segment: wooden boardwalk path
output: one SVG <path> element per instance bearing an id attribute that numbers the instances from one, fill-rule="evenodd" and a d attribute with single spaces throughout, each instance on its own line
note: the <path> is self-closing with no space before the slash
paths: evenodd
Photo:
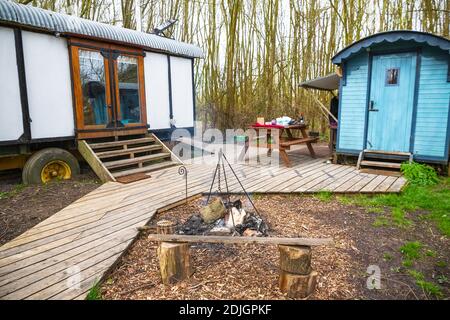
<path id="1" fill-rule="evenodd" d="M 158 210 L 183 200 L 185 196 L 185 182 L 183 177 L 178 174 L 178 166 L 151 173 L 152 178 L 129 184 L 122 184 L 114 182 L 107 183 L 47 219 L 0 248 L 0 299 L 84 299 L 90 289 L 119 259 L 138 234 L 137 227 L 145 225 Z M 312 193 L 324 190 L 345 193 L 362 193 L 399 192 L 405 183 L 403 178 L 360 173 L 353 167 L 325 163 L 323 159 L 313 159 L 303 155 L 290 155 L 294 165 L 290 168 L 282 167 L 272 168 L 242 164 L 232 165 L 247 191 L 262 193 Z M 208 191 L 215 165 L 191 164 L 186 166 L 188 170 L 189 197 Z M 228 173 L 230 191 L 241 192 L 238 182 Z"/>

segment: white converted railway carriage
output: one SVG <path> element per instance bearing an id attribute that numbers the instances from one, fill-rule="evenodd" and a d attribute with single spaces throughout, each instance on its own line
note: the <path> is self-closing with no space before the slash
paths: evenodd
<path id="1" fill-rule="evenodd" d="M 103 181 L 113 181 L 120 177 L 150 171 L 170 164 L 171 153 L 157 137 L 164 139 L 176 128 L 194 129 L 195 99 L 193 71 L 193 59 L 202 57 L 202 50 L 194 45 L 178 42 L 168 38 L 113 26 L 19 4 L 10 1 L 0 0 L 0 169 L 23 168 L 23 180 L 28 183 L 45 182 L 54 178 L 69 178 L 79 170 L 77 159 L 83 156 Z"/>

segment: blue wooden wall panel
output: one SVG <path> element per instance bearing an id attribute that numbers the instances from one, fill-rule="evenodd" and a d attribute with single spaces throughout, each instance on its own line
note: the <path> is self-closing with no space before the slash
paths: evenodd
<path id="1" fill-rule="evenodd" d="M 450 109 L 450 82 L 447 82 L 448 64 L 448 54 L 438 49 L 424 46 L 422 47 L 417 106 L 415 124 L 413 151 L 418 157 L 429 157 L 446 159 L 448 150 L 447 145 L 450 133 L 448 121 Z M 362 150 L 364 143 L 365 113 L 367 106 L 368 53 L 362 53 L 346 61 L 346 85 L 342 87 L 339 134 L 337 150 Z M 417 44 L 413 42 L 401 42 L 392 44 L 385 43 L 374 46 L 371 51 L 413 49 L 417 48 Z"/>
<path id="2" fill-rule="evenodd" d="M 448 131 L 448 119 L 450 100 L 450 82 L 447 82 L 448 54 L 433 48 L 426 47 L 422 51 L 422 59 L 420 72 L 419 91 L 417 109 L 415 137 L 414 138 L 414 153 L 419 156 L 447 157 L 446 151 L 446 147 Z"/>
<path id="3" fill-rule="evenodd" d="M 339 136 L 337 150 L 362 150 L 364 145 L 364 139 L 365 117 L 367 94 L 368 60 L 368 54 L 361 54 L 356 56 L 346 63 L 345 71 L 346 73 L 346 85 L 342 87 L 342 91 L 340 94 L 341 104 L 339 130 Z"/>
<path id="4" fill-rule="evenodd" d="M 410 148 L 412 117 L 414 95 L 416 67 L 416 52 L 403 52 L 397 53 L 377 55 L 373 57 L 371 82 L 370 99 L 376 112 L 369 112 L 368 118 L 367 141 L 367 149 L 376 150 L 409 152 Z M 398 69 L 399 72 L 396 85 L 386 85 L 386 72 L 390 69 Z"/>

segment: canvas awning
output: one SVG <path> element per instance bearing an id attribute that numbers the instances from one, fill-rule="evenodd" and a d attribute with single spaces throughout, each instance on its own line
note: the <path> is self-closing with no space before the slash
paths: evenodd
<path id="1" fill-rule="evenodd" d="M 339 76 L 335 73 L 333 73 L 328 75 L 314 79 L 303 82 L 299 85 L 300 87 L 312 89 L 323 90 L 328 91 L 337 90 L 339 87 L 340 80 Z"/>
<path id="2" fill-rule="evenodd" d="M 331 91 L 339 89 L 340 78 L 335 72 L 326 76 L 316 78 L 316 79 L 306 81 L 299 84 L 299 88 L 300 87 L 307 89 L 314 89 L 326 91 Z M 313 93 L 307 91 L 320 108 L 320 109 L 325 117 L 331 116 L 338 124 L 338 120 Z"/>

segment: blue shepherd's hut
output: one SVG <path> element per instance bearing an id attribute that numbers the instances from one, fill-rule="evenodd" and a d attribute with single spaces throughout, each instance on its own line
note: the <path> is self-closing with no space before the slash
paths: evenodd
<path id="1" fill-rule="evenodd" d="M 376 162 L 364 161 L 366 154 L 377 154 L 382 158 L 405 156 L 412 160 L 448 165 L 449 159 L 450 125 L 450 43 L 448 39 L 431 34 L 413 31 L 393 31 L 376 34 L 360 40 L 340 51 L 332 58 L 332 62 L 341 69 L 341 76 L 339 92 L 338 127 L 336 149 L 337 155 L 352 155 L 359 156 L 359 161 L 377 166 Z"/>

